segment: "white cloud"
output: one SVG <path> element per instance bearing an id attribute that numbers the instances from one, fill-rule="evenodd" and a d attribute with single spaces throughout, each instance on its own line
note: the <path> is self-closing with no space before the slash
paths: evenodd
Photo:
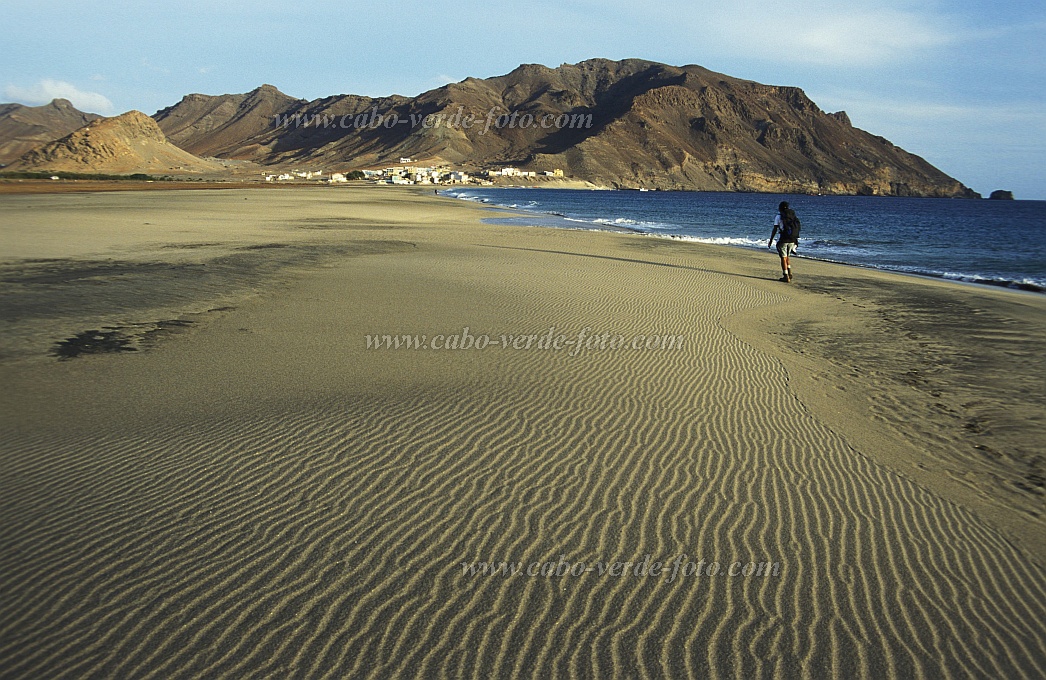
<path id="1" fill-rule="evenodd" d="M 428 81 L 433 84 L 434 87 L 439 87 L 453 83 L 461 82 L 462 78 L 457 78 L 444 74 L 440 74 L 432 78 Z"/>
<path id="2" fill-rule="evenodd" d="M 170 68 L 155 65 L 147 57 L 142 57 L 140 60 L 140 65 L 148 71 L 155 73 L 167 75 L 171 73 Z"/>
<path id="3" fill-rule="evenodd" d="M 836 63 L 867 64 L 893 60 L 911 53 L 948 44 L 956 40 L 951 35 L 930 24 L 918 15 L 902 12 L 883 11 L 879 13 L 851 14 L 824 17 L 814 25 L 795 29 L 795 54 L 790 56 L 801 61 L 806 60 L 818 63 Z"/>
<path id="4" fill-rule="evenodd" d="M 735 6 L 709 18 L 727 44 L 742 48 L 748 55 L 788 62 L 838 66 L 874 66 L 905 60 L 918 53 L 957 43 L 961 37 L 961 31 L 944 17 L 930 13 L 880 7 L 859 8 L 853 5 L 842 6 L 834 3 L 793 3 L 785 1 L 771 9 L 761 5 L 744 4 Z"/>
<path id="5" fill-rule="evenodd" d="M 839 108 L 846 109 L 858 127 L 857 117 L 864 116 L 874 120 L 888 120 L 899 123 L 905 122 L 921 124 L 930 123 L 945 125 L 967 124 L 971 126 L 994 125 L 1004 126 L 1019 125 L 1039 126 L 1046 133 L 1046 114 L 1038 103 L 1017 101 L 992 103 L 969 102 L 955 103 L 928 100 L 892 99 L 856 90 L 837 90 L 818 96 L 817 100 L 827 111 Z"/>
<path id="6" fill-rule="evenodd" d="M 77 108 L 84 111 L 107 114 L 112 113 L 114 109 L 112 102 L 102 94 L 81 90 L 68 82 L 44 79 L 29 87 L 22 87 L 14 85 L 5 86 L 5 97 L 29 104 L 45 104 L 57 98 L 67 99 Z"/>

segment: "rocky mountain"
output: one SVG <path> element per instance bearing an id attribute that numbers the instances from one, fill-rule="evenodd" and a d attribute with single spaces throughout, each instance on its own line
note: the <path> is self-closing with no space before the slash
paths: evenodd
<path id="1" fill-rule="evenodd" d="M 168 174 L 221 172 L 223 164 L 198 158 L 170 143 L 153 119 L 139 111 L 131 111 L 118 116 L 95 120 L 66 136 L 26 153 L 8 167 L 12 170 L 29 170 L 104 173 L 159 173 Z"/>
<path id="2" fill-rule="evenodd" d="M 596 59 L 554 68 L 526 64 L 501 77 L 462 80 L 413 97 L 370 98 L 344 94 L 308 102 L 290 97 L 267 85 L 242 95 L 191 95 L 154 116 L 174 143 L 194 153 L 279 165 L 310 164 L 339 170 L 380 166 L 407 156 L 423 162 L 445 162 L 472 169 L 508 164 L 535 170 L 563 169 L 568 175 L 609 186 L 671 189 L 963 197 L 978 195 L 924 160 L 877 136 L 852 126 L 845 112 L 825 113 L 798 88 L 765 85 L 716 73 L 695 65 L 678 67 L 640 60 L 612 61 Z"/>
<path id="3" fill-rule="evenodd" d="M 77 110 L 67 99 L 56 99 L 48 104 L 34 107 L 17 104 L 0 104 L 0 164 L 7 165 L 25 153 L 49 142 L 62 137 L 99 118 L 97 114 L 87 113 Z"/>
<path id="4" fill-rule="evenodd" d="M 276 114 L 301 106 L 307 103 L 284 94 L 271 85 L 264 85 L 246 94 L 212 96 L 197 94 L 187 95 L 177 104 L 157 112 L 153 117 L 169 140 L 181 148 L 198 156 L 221 156 L 239 158 L 266 157 L 270 150 L 252 146 L 250 141 L 272 131 Z"/>
<path id="5" fill-rule="evenodd" d="M 449 163 L 469 170 L 508 165 L 533 170 L 563 169 L 567 175 L 603 186 L 671 189 L 965 197 L 978 195 L 921 158 L 852 125 L 845 112 L 825 113 L 798 88 L 767 85 L 719 74 L 695 65 L 677 67 L 641 60 L 592 60 L 551 68 L 529 63 L 503 76 L 452 83 L 414 97 L 337 95 L 311 101 L 293 98 L 266 84 L 245 94 L 211 96 L 194 93 L 153 115 L 158 129 L 130 114 L 115 118 L 122 130 L 90 126 L 44 149 L 38 147 L 97 119 L 58 99 L 46 106 L 0 105 L 0 164 L 30 152 L 17 166 L 93 172 L 209 172 L 221 170 L 215 163 L 175 152 L 281 166 L 308 165 L 325 169 L 348 170 L 394 164 L 403 156 L 427 163 Z"/>
<path id="6" fill-rule="evenodd" d="M 198 94 L 187 95 L 177 104 L 159 111 L 153 116 L 172 142 L 197 155 L 255 161 L 271 165 L 279 165 L 329 155 L 320 150 L 327 146 L 346 142 L 349 134 L 358 131 L 355 127 L 342 127 L 340 123 L 352 121 L 357 115 L 374 111 L 387 112 L 406 109 L 412 99 L 395 96 L 377 99 L 352 95 L 339 95 L 310 101 L 289 97 L 270 85 L 264 85 L 246 94 L 213 96 Z M 341 166 L 352 156 L 353 167 L 362 167 L 370 160 L 393 158 L 388 139 L 379 133 L 351 150 L 343 149 L 333 153 Z M 328 126 L 319 123 L 320 119 L 330 121 Z M 280 121 L 292 121 L 287 126 L 280 125 Z"/>

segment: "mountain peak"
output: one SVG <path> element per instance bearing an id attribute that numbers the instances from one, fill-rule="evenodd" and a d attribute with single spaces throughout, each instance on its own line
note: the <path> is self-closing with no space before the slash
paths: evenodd
<path id="1" fill-rule="evenodd" d="M 92 133 L 104 133 L 108 135 L 118 136 L 128 141 L 146 139 L 166 143 L 166 138 L 162 131 L 154 120 L 142 112 L 136 110 L 132 110 L 117 116 L 99 119 L 88 124 L 72 134 L 82 133 L 86 135 Z"/>
<path id="2" fill-rule="evenodd" d="M 0 105 L 0 164 L 10 163 L 29 151 L 69 134 L 87 123 L 100 118 L 97 114 L 78 111 L 68 99 L 57 98 L 48 103 L 37 106 L 25 106 L 20 104 Z"/>
<path id="3" fill-rule="evenodd" d="M 224 95 L 193 106 L 180 104 L 155 115 L 171 142 L 199 155 L 255 160 L 264 163 L 319 161 L 360 169 L 404 157 L 441 160 L 473 169 L 509 164 L 533 171 L 560 169 L 578 178 L 609 186 L 702 190 L 946 196 L 970 195 L 968 189 L 925 161 L 852 126 L 844 113 L 825 114 L 800 88 L 762 84 L 717 73 L 696 65 L 674 66 L 638 58 L 619 60 L 595 58 L 551 68 L 541 64 L 523 64 L 504 75 L 483 79 L 469 78 L 410 98 L 392 97 L 377 99 L 342 94 L 309 102 L 292 99 L 266 84 L 246 95 Z M 301 120 L 352 121 L 375 112 L 406 122 L 437 114 L 449 122 L 468 115 L 484 124 L 469 127 L 444 123 L 439 128 L 399 125 L 368 128 L 364 133 L 352 126 L 300 126 Z M 282 118 L 297 124 L 282 127 L 274 123 Z"/>
<path id="4" fill-rule="evenodd" d="M 310 101 L 289 97 L 268 82 L 244 94 L 190 95 L 148 119 L 137 111 L 86 128 L 92 141 L 111 131 L 112 142 L 134 140 L 171 144 L 196 155 L 252 160 L 265 164 L 316 162 L 350 169 L 368 167 L 405 157 L 440 160 L 473 170 L 506 164 L 536 171 L 559 169 L 579 179 L 610 186 L 700 190 L 932 196 L 970 196 L 973 192 L 917 156 L 851 125 L 845 112 L 825 113 L 798 87 L 766 85 L 714 72 L 695 65 L 673 66 L 647 60 L 595 58 L 555 67 L 524 63 L 507 74 L 484 79 L 470 78 L 413 97 L 337 95 Z M 0 126 L 43 116 L 40 110 L 76 112 L 67 101 L 57 100 L 49 106 L 32 109 L 10 107 L 0 110 Z M 345 123 L 372 118 L 376 112 L 386 120 L 421 121 L 436 113 L 444 121 L 438 128 L 420 124 L 359 127 Z M 464 116 L 483 123 L 470 127 L 453 123 Z"/>
<path id="5" fill-rule="evenodd" d="M 276 116 L 301 106 L 304 102 L 284 94 L 271 84 L 264 84 L 248 92 L 240 94 L 198 95 L 184 98 L 177 104 L 158 111 L 153 117 L 171 142 L 187 151 L 201 156 L 252 157 L 256 152 L 238 155 L 235 150 L 244 139 L 251 138 L 272 130 Z"/>
<path id="6" fill-rule="evenodd" d="M 201 172 L 214 171 L 219 165 L 199 159 L 169 143 L 155 120 L 140 111 L 132 110 L 114 117 L 97 119 L 62 138 L 25 153 L 12 166 L 27 170 L 108 172 L 116 173 L 139 172 Z"/>
<path id="7" fill-rule="evenodd" d="M 263 84 L 246 94 L 253 96 L 280 97 L 290 97 L 285 94 L 276 87 L 270 84 Z"/>

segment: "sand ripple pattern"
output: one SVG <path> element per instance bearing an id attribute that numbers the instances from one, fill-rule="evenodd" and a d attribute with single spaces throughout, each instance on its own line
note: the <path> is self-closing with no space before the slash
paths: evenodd
<path id="1" fill-rule="evenodd" d="M 4 432 L 0 489 L 0 568 L 4 614 L 0 629 L 0 664 L 5 678 L 374 677 L 750 678 L 815 676 L 924 678 L 1046 676 L 1044 572 L 977 517 L 870 461 L 808 413 L 789 387 L 788 368 L 727 332 L 719 322 L 735 312 L 776 302 L 773 295 L 722 276 L 702 295 L 607 297 L 591 318 L 622 318 L 641 310 L 661 330 L 688 323 L 700 345 L 684 352 L 587 353 L 572 359 L 538 353 L 507 353 L 498 378 L 383 402 L 360 398 L 266 418 L 200 423 L 181 432 L 163 428 L 96 438 L 30 438 Z M 648 554 L 657 560 L 781 563 L 778 577 L 613 577 L 592 572 L 576 577 L 468 576 L 460 565 L 476 561 L 635 561 Z M 544 322 L 561 324 L 569 310 L 551 302 Z M 690 270 L 674 278 L 675 285 L 719 275 Z"/>

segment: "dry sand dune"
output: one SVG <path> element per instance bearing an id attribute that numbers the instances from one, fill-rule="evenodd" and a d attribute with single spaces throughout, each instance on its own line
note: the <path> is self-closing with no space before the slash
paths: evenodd
<path id="1" fill-rule="evenodd" d="M 0 499 L 1 663 L 11 678 L 66 677 L 1042 677 L 1046 670 L 1046 582 L 1042 559 L 1041 495 L 997 496 L 987 484 L 1015 460 L 978 461 L 966 428 L 951 430 L 905 408 L 921 395 L 887 373 L 848 377 L 844 354 L 826 344 L 785 342 L 797 320 L 860 334 L 869 306 L 912 314 L 913 306 L 866 295 L 853 283 L 832 296 L 817 291 L 842 277 L 993 309 L 1025 343 L 1042 342 L 1046 303 L 1038 297 L 944 285 L 803 261 L 802 284 L 775 284 L 774 258 L 722 248 L 662 243 L 639 237 L 484 225 L 478 208 L 394 189 L 184 192 L 4 198 L 5 309 L 22 308 L 5 330 Z M 684 338 L 672 349 L 367 350 L 366 334 L 453 335 L 468 327 L 470 335 L 613 333 Z M 1018 366 L 1000 358 L 993 374 L 980 376 L 987 399 L 1023 407 L 1032 418 L 1007 441 L 1016 451 L 1041 438 L 1042 397 L 988 389 L 1017 379 Z M 139 350 L 58 360 L 45 352 L 71 330 L 111 326 Z M 502 561 L 592 567 L 573 576 L 469 573 L 471 564 Z M 665 562 L 658 576 L 600 574 L 598 563 L 641 562 Z M 136 329 L 161 320 L 192 321 L 174 332 L 144 337 Z M 772 564 L 771 573 L 728 575 L 732 564 Z M 682 573 L 700 560 L 720 565 L 716 575 Z M 61 309 L 56 302 L 89 285 L 96 291 Z M 900 362 L 909 341 L 897 337 L 894 359 Z M 963 379 L 941 369 L 937 382 Z"/>

